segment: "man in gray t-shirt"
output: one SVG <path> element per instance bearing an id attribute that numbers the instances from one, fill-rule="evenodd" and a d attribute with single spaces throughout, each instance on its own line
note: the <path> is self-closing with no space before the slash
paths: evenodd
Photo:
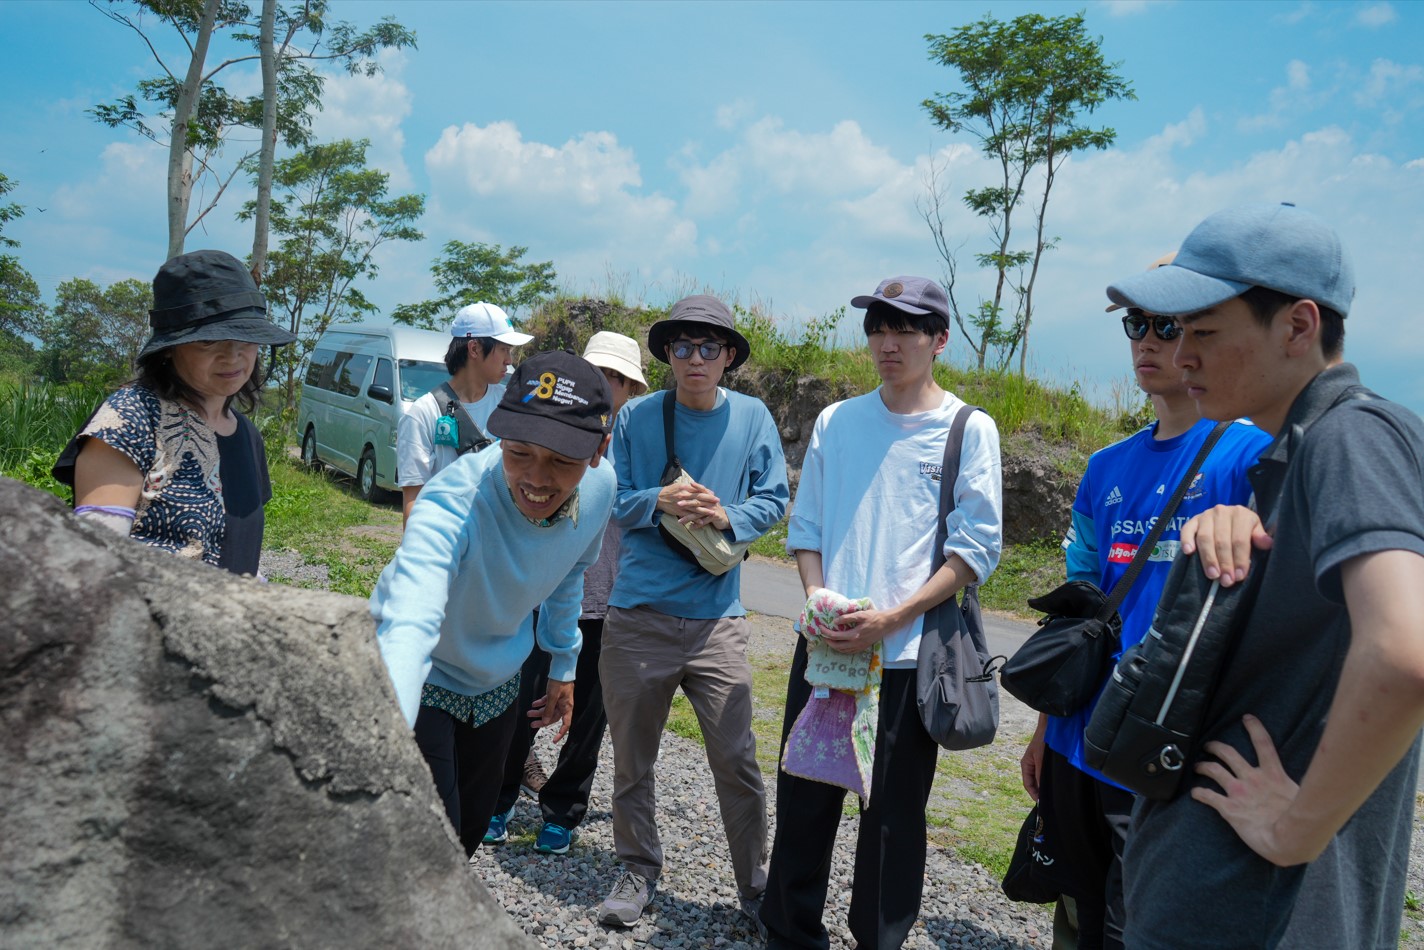
<path id="1" fill-rule="evenodd" d="M 1198 946 L 1394 948 L 1398 943 L 1424 707 L 1424 425 L 1412 412 L 1364 391 L 1354 367 L 1341 361 L 1344 324 L 1354 292 L 1353 272 L 1336 233 L 1318 218 L 1288 205 L 1251 205 L 1218 212 L 1193 230 L 1171 265 L 1121 281 L 1107 290 L 1114 302 L 1176 317 L 1183 331 L 1173 359 L 1204 418 L 1247 417 L 1277 437 L 1249 474 L 1258 509 L 1214 509 L 1182 530 L 1183 551 L 1199 549 L 1207 575 L 1228 584 L 1245 580 L 1247 540 L 1270 552 L 1250 573 L 1258 590 L 1207 714 L 1204 751 L 1189 792 L 1167 802 L 1139 799 L 1123 860 L 1128 946 L 1148 950 Z"/>

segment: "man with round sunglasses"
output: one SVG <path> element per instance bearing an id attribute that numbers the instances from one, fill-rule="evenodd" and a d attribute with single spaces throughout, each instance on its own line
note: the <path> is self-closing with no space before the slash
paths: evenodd
<path id="1" fill-rule="evenodd" d="M 619 573 L 609 597 L 599 666 L 610 736 L 614 747 L 613 836 L 622 871 L 596 913 L 601 922 L 621 926 L 634 925 L 653 896 L 664 859 L 657 826 L 654 766 L 674 693 L 681 688 L 696 713 L 713 777 L 740 902 L 750 926 L 760 928 L 758 914 L 767 876 L 768 855 L 765 795 L 752 732 L 751 669 L 746 656 L 749 628 L 740 599 L 740 567 L 716 575 L 684 557 L 658 529 L 665 514 L 693 530 L 711 527 L 733 544 L 753 540 L 775 525 L 786 511 L 789 495 L 784 455 L 775 421 L 761 400 L 722 388 L 723 374 L 740 366 L 749 356 L 749 342 L 736 330 L 731 310 L 713 296 L 695 295 L 680 300 L 648 332 L 648 349 L 655 358 L 670 365 L 676 388 L 626 405 L 617 418 L 612 451 L 619 486 L 612 519 L 622 531 Z M 664 484 L 670 454 L 693 481 Z M 671 412 L 673 447 L 667 445 L 665 409 Z"/>
<path id="2" fill-rule="evenodd" d="M 1172 358 L 1182 329 L 1173 319 L 1132 307 L 1122 316 L 1136 382 L 1152 402 L 1156 422 L 1093 455 L 1078 489 L 1064 543 L 1068 580 L 1087 580 L 1107 593 L 1126 571 L 1146 535 L 1215 424 L 1202 419 Z M 1084 764 L 1084 733 L 1095 703 L 1066 718 L 1040 714 L 1037 730 L 1021 760 L 1022 785 L 1037 802 L 1057 860 L 1051 876 L 1064 895 L 1055 917 L 1055 946 L 1061 947 L 1076 925 L 1078 950 L 1122 947 L 1124 924 L 1121 859 L 1135 796 Z M 1251 493 L 1245 474 L 1271 439 L 1249 423 L 1233 423 L 1210 453 L 1120 608 L 1122 650 L 1138 643 L 1146 633 L 1180 543 L 1179 532 L 1190 517 L 1217 504 L 1245 504 Z M 1151 265 L 1164 266 L 1171 255 Z"/>

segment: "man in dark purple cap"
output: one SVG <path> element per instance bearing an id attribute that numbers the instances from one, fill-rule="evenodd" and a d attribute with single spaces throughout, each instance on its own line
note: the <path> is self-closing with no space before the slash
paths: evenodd
<path id="1" fill-rule="evenodd" d="M 872 608 L 843 614 L 818 639 L 816 654 L 835 660 L 879 653 L 881 665 L 868 800 L 861 810 L 849 920 L 851 933 L 860 947 L 900 947 L 918 916 L 926 855 L 925 812 L 939 748 L 924 727 L 917 706 L 917 660 L 925 614 L 971 585 L 982 583 L 998 564 L 1001 546 L 1001 472 L 997 427 L 985 412 L 971 412 L 965 421 L 952 511 L 944 521 L 945 545 L 938 551 L 940 481 L 950 430 L 965 403 L 936 384 L 932 367 L 948 341 L 948 303 L 943 289 L 933 279 L 907 276 L 883 280 L 873 294 L 854 297 L 851 305 L 867 310 L 862 325 L 882 384 L 873 392 L 829 406 L 817 417 L 788 527 L 787 550 L 795 556 L 810 611 L 828 599 L 869 600 Z M 778 772 L 776 840 L 762 915 L 770 947 L 827 948 L 829 941 L 823 918 L 834 844 L 847 789 L 831 776 L 794 774 Z M 834 691 L 807 682 L 809 631 L 797 640 L 788 687 L 783 732 L 784 764 L 796 754 L 786 743 L 804 709 L 821 716 L 812 704 L 831 705 Z"/>

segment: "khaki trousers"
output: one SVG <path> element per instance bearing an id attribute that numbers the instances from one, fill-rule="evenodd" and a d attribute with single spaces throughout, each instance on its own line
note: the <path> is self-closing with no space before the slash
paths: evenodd
<path id="1" fill-rule="evenodd" d="M 614 758 L 613 828 L 615 851 L 627 868 L 652 881 L 658 879 L 664 860 L 656 822 L 655 763 L 675 690 L 682 688 L 698 718 L 713 779 L 740 897 L 757 897 L 766 886 L 768 859 L 765 795 L 752 732 L 752 672 L 746 654 L 749 630 L 745 617 L 704 620 L 673 617 L 646 607 L 610 608 L 605 622 L 600 672 Z"/>

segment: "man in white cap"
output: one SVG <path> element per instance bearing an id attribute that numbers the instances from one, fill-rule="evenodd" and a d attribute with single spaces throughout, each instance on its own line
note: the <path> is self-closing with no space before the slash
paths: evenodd
<path id="1" fill-rule="evenodd" d="M 397 467 L 403 498 L 403 522 L 409 519 L 411 509 L 420 491 L 432 476 L 466 452 L 477 451 L 490 443 L 484 427 L 503 395 L 503 379 L 512 362 L 514 348 L 534 339 L 529 335 L 515 330 L 506 312 L 493 304 L 478 302 L 459 309 L 450 326 L 452 339 L 444 361 L 452 379 L 416 400 L 399 421 L 397 435 Z"/>
<path id="2" fill-rule="evenodd" d="M 1344 331 L 1355 289 L 1353 269 L 1337 233 L 1320 218 L 1289 205 L 1252 204 L 1208 216 L 1184 241 L 1173 264 L 1119 281 L 1107 289 L 1113 302 L 1174 318 L 1182 332 L 1172 357 L 1203 417 L 1220 420 L 1244 416 L 1275 437 L 1249 475 L 1257 509 L 1216 508 L 1183 527 L 1183 551 L 1200 548 L 1207 576 L 1225 582 L 1245 579 L 1245 565 L 1220 564 L 1221 542 L 1229 549 L 1233 534 L 1216 532 L 1222 513 L 1245 512 L 1258 529 L 1253 540 L 1270 554 L 1250 572 L 1255 596 L 1238 629 L 1203 722 L 1204 758 L 1195 764 L 1189 792 L 1167 801 L 1138 800 L 1123 859 L 1128 946 L 1150 950 L 1184 947 L 1396 947 L 1407 877 L 1424 708 L 1424 425 L 1415 414 L 1368 391 L 1343 356 Z"/>

